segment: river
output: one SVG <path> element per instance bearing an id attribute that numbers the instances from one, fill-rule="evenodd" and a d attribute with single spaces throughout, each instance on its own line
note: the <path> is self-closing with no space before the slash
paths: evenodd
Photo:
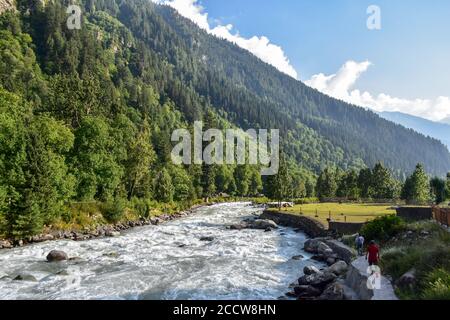
<path id="1" fill-rule="evenodd" d="M 216 205 L 198 209 L 190 216 L 160 225 L 136 228 L 123 233 L 120 237 L 96 239 L 82 242 L 63 240 L 41 243 L 9 250 L 0 250 L 0 299 L 207 299 L 223 300 L 276 299 L 288 292 L 288 286 L 300 276 L 305 265 L 314 263 L 302 249 L 307 236 L 292 229 L 283 227 L 271 232 L 256 230 L 227 230 L 226 226 L 261 213 L 262 209 L 253 207 L 247 203 L 233 203 Z M 53 249 L 66 251 L 73 260 L 60 263 L 46 263 L 46 255 Z M 13 280 L 19 274 L 33 276 L 37 281 L 23 281 Z M 199 241 L 203 237 L 214 237 L 213 241 Z M 303 255 L 304 259 L 296 260 L 291 257 Z"/>

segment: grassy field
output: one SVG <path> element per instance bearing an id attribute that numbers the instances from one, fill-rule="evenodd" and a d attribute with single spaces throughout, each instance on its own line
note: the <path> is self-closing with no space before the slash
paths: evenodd
<path id="1" fill-rule="evenodd" d="M 317 219 L 327 227 L 328 227 L 327 219 L 331 216 L 332 221 L 345 222 L 365 222 L 370 221 L 380 216 L 394 214 L 396 213 L 391 204 L 350 204 L 328 203 L 319 203 L 313 204 L 296 205 L 292 208 L 282 209 L 283 212 L 287 212 L 293 214 L 299 214 Z"/>

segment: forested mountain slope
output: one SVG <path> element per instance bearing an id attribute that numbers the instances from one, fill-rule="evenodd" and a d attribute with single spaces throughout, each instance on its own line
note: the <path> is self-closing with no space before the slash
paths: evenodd
<path id="1" fill-rule="evenodd" d="M 67 8 L 71 0 L 15 0 L 16 10 L 7 10 L 0 15 L 0 234 L 17 237 L 34 234 L 55 221 L 68 224 L 77 223 L 77 214 L 70 211 L 70 203 L 99 203 L 106 207 L 104 216 L 113 221 L 123 216 L 127 204 L 143 216 L 148 215 L 155 203 L 188 204 L 201 197 L 208 197 L 221 192 L 242 196 L 256 195 L 262 193 L 263 185 L 258 166 L 242 165 L 213 166 L 201 165 L 175 166 L 170 159 L 172 131 L 181 128 L 192 129 L 193 120 L 204 120 L 205 129 L 231 127 L 281 129 L 283 149 L 288 155 L 293 199 L 315 195 L 315 177 L 324 167 L 361 168 L 381 160 L 398 176 L 413 169 L 418 162 L 424 163 L 428 173 L 443 175 L 450 169 L 450 154 L 440 142 L 426 137 L 382 119 L 373 113 L 328 97 L 281 73 L 235 45 L 211 36 L 167 7 L 156 5 L 147 0 L 84 0 L 81 30 L 67 28 Z"/>
<path id="2" fill-rule="evenodd" d="M 287 76 L 261 61 L 248 52 L 228 42 L 211 36 L 186 19 L 179 16 L 171 7 L 148 5 L 148 10 L 142 10 L 143 5 L 136 1 L 132 4 L 123 6 L 129 14 L 119 15 L 119 19 L 132 30 L 134 34 L 174 65 L 174 71 L 178 78 L 195 88 L 196 92 L 208 99 L 214 107 L 224 110 L 229 120 L 244 127 L 280 128 L 290 131 L 287 151 L 306 167 L 316 171 L 328 161 L 344 167 L 358 165 L 361 158 L 366 165 L 372 165 L 381 160 L 397 173 L 410 171 L 418 162 L 423 162 L 431 173 L 442 175 L 448 171 L 450 164 L 450 154 L 439 141 L 430 139 L 394 124 L 365 109 L 350 105 L 324 95 Z M 140 14 L 142 19 L 138 24 L 132 17 Z M 310 147 L 311 143 L 316 147 L 317 159 Z"/>
<path id="3" fill-rule="evenodd" d="M 450 125 L 445 123 L 438 122 L 432 121 L 422 118 L 399 112 L 381 112 L 380 116 L 386 119 L 399 124 L 407 128 L 413 129 L 415 131 L 439 140 L 443 142 L 450 149 Z"/>

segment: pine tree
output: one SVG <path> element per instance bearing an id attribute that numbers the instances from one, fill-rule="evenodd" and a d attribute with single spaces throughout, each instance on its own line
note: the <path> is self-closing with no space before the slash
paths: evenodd
<path id="1" fill-rule="evenodd" d="M 163 168 L 157 175 L 154 184 L 154 196 L 156 200 L 165 203 L 169 203 L 173 201 L 174 193 L 174 187 L 172 183 L 172 179 L 170 175 L 167 170 L 168 169 Z"/>
<path id="2" fill-rule="evenodd" d="M 438 177 L 434 177 L 430 182 L 431 189 L 434 196 L 435 202 L 437 204 L 439 204 L 446 200 L 446 180 L 442 179 Z"/>
<path id="3" fill-rule="evenodd" d="M 318 178 L 316 188 L 317 196 L 322 199 L 327 198 L 332 198 L 336 196 L 337 187 L 338 187 L 336 178 L 336 174 L 335 170 L 331 169 L 332 168 L 326 167 L 321 173 Z"/>
<path id="4" fill-rule="evenodd" d="M 429 179 L 426 173 L 422 164 L 418 164 L 415 170 L 411 176 L 407 179 L 404 185 L 402 193 L 402 197 L 406 200 L 411 203 L 422 204 L 428 204 L 431 198 L 430 189 L 430 184 Z"/>
<path id="5" fill-rule="evenodd" d="M 285 155 L 281 153 L 280 157 L 279 170 L 277 174 L 268 177 L 266 181 L 266 194 L 269 198 L 278 201 L 278 207 L 281 208 L 281 202 L 287 199 L 292 196 L 292 181 L 289 172 L 288 166 Z"/>

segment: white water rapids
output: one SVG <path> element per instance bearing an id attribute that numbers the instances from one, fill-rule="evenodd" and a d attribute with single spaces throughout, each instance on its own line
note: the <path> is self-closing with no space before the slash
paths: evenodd
<path id="1" fill-rule="evenodd" d="M 237 223 L 262 211 L 245 203 L 215 205 L 198 209 L 191 216 L 157 226 L 149 226 L 132 229 L 115 238 L 103 238 L 80 242 L 61 240 L 36 244 L 9 250 L 0 250 L 0 299 L 215 299 L 219 300 L 226 299 L 276 299 L 289 291 L 288 286 L 300 276 L 305 265 L 313 263 L 302 249 L 306 239 L 305 235 L 283 227 L 271 232 L 259 230 L 227 230 L 226 226 Z M 75 260 L 55 264 L 46 262 L 46 255 L 53 249 L 62 250 Z M 37 281 L 23 281 L 13 280 L 18 274 L 35 276 Z M 211 242 L 199 241 L 203 237 L 215 237 Z M 300 254 L 306 257 L 300 261 L 291 258 Z"/>

